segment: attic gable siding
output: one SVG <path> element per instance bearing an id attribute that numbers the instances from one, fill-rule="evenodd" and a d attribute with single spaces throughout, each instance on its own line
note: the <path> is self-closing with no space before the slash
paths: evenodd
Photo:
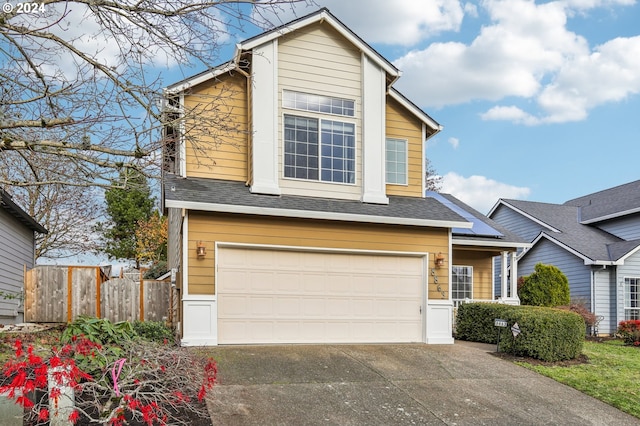
<path id="1" fill-rule="evenodd" d="M 596 224 L 597 227 L 627 241 L 638 239 L 640 239 L 640 214 L 634 214 L 632 215 Z"/>
<path id="2" fill-rule="evenodd" d="M 221 75 L 217 78 L 196 86 L 184 94 L 186 158 L 186 177 L 200 177 L 239 181 L 248 181 L 247 157 L 248 135 L 247 88 L 246 78 L 238 73 Z"/>
<path id="3" fill-rule="evenodd" d="M 544 228 L 537 223 L 511 209 L 504 206 L 499 206 L 491 216 L 491 219 L 522 238 L 526 241 L 531 242 Z"/>
<path id="4" fill-rule="evenodd" d="M 33 268 L 34 260 L 34 232 L 2 208 L 0 208 L 0 239 L 3 242 L 0 246 L 0 291 L 6 292 L 11 294 L 20 293 L 23 287 L 23 274 L 25 264 L 28 269 Z M 15 311 L 18 307 L 19 303 L 18 299 L 7 299 L 0 297 L 0 316 L 8 316 L 13 317 Z"/>
<path id="5" fill-rule="evenodd" d="M 581 299 L 586 300 L 590 300 L 591 288 L 591 275 L 590 268 L 584 264 L 583 260 L 572 254 L 546 239 L 541 239 L 538 243 L 527 252 L 518 262 L 518 276 L 526 276 L 532 273 L 536 264 L 540 263 L 557 266 L 567 277 L 569 281 L 570 291 L 572 300 Z"/>
<path id="6" fill-rule="evenodd" d="M 362 175 L 362 78 L 361 53 L 337 32 L 327 25 L 318 23 L 293 32 L 278 39 L 278 98 L 279 112 L 278 124 L 279 146 L 279 185 L 283 194 L 292 194 L 347 199 L 359 199 L 361 195 Z M 355 122 L 356 140 L 356 166 L 355 185 L 326 183 L 288 179 L 283 178 L 283 113 L 311 117 L 319 116 L 306 111 L 282 110 L 282 90 L 287 90 L 355 100 L 355 117 L 334 116 L 337 121 Z"/>
<path id="7" fill-rule="evenodd" d="M 386 185 L 386 191 L 387 195 L 393 195 L 423 197 L 423 191 L 422 185 L 423 159 L 422 123 L 407 113 L 405 109 L 397 102 L 387 96 L 386 111 L 386 137 L 391 138 L 406 139 L 408 142 L 408 185 Z"/>

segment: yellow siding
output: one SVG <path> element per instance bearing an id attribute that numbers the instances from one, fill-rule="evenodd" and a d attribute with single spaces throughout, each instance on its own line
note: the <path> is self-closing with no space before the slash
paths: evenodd
<path id="1" fill-rule="evenodd" d="M 467 250 L 453 249 L 453 265 L 458 266 L 469 266 L 473 267 L 473 299 L 492 300 L 492 295 L 493 280 L 492 273 L 492 257 L 496 252 L 477 250 Z"/>
<path id="2" fill-rule="evenodd" d="M 248 138 L 247 87 L 246 78 L 238 73 L 230 75 L 224 75 L 213 81 L 208 81 L 195 87 L 184 95 L 185 117 L 186 168 L 187 176 L 240 181 L 248 181 L 248 168 L 247 164 L 248 150 Z"/>
<path id="3" fill-rule="evenodd" d="M 215 242 L 224 242 L 347 249 L 394 251 L 429 253 L 430 264 L 429 270 L 433 269 L 433 258 L 435 253 L 441 252 L 447 256 L 448 234 L 447 229 L 352 223 L 345 223 L 315 220 L 285 219 L 239 215 L 227 215 L 190 212 L 188 230 L 189 294 L 214 294 Z M 439 273 L 437 286 L 429 273 L 429 287 L 428 298 L 433 299 L 448 299 L 448 278 L 446 272 Z M 196 259 L 196 246 L 198 241 L 204 241 L 207 252 L 206 259 Z M 438 285 L 445 295 L 438 290 Z"/>
<path id="4" fill-rule="evenodd" d="M 422 136 L 422 123 L 412 115 L 411 115 L 397 102 L 387 96 L 386 117 L 386 137 L 391 138 L 404 139 L 408 141 L 408 185 L 386 185 L 386 191 L 387 195 L 393 195 L 419 197 L 423 197 L 424 188 L 422 188 L 423 176 L 422 178 L 423 156 L 424 156 Z"/>
<path id="5" fill-rule="evenodd" d="M 335 117 L 336 120 L 355 123 L 356 135 L 356 184 L 341 184 L 283 179 L 283 155 L 279 156 L 279 174 L 281 178 L 279 184 L 283 194 L 289 194 L 346 199 L 359 199 L 361 195 L 362 153 L 362 129 L 361 125 L 362 107 L 361 53 L 330 26 L 319 23 L 295 31 L 280 38 L 278 42 L 278 103 L 282 106 L 282 91 L 287 90 L 350 99 L 355 101 L 356 117 Z M 281 108 L 279 112 L 279 152 L 283 152 L 282 140 L 283 116 L 285 112 L 312 117 L 321 116 L 312 112 L 285 110 Z"/>

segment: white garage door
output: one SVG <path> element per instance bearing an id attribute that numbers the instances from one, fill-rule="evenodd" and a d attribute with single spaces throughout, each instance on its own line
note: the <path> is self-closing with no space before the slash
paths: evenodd
<path id="1" fill-rule="evenodd" d="M 237 248 L 221 248 L 218 253 L 217 289 L 218 301 L 218 340 L 220 344 L 247 343 L 334 343 L 421 342 L 423 332 L 423 262 L 421 257 L 372 255 Z"/>

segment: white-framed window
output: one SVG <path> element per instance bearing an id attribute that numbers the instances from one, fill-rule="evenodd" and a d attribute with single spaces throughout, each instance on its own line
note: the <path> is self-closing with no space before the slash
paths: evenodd
<path id="1" fill-rule="evenodd" d="M 452 297 L 453 301 L 461 301 L 467 299 L 473 299 L 473 267 L 469 266 L 454 266 L 452 268 L 452 281 L 451 285 Z"/>
<path id="2" fill-rule="evenodd" d="M 625 320 L 631 320 L 640 319 L 640 277 L 626 277 L 624 285 L 624 296 L 625 300 L 624 304 L 625 314 Z"/>
<path id="3" fill-rule="evenodd" d="M 354 117 L 355 113 L 353 100 L 289 91 L 283 91 L 283 108 L 312 112 L 311 116 L 284 113 L 284 177 L 289 178 L 348 184 L 355 184 L 356 143 L 354 122 L 341 120 L 336 116 Z"/>
<path id="4" fill-rule="evenodd" d="M 408 141 L 404 139 L 388 138 L 386 140 L 386 183 L 393 184 L 406 185 L 408 182 L 407 172 L 408 154 Z"/>
<path id="5" fill-rule="evenodd" d="M 283 90 L 283 107 L 285 108 L 336 115 L 348 117 L 355 117 L 355 101 L 353 100 L 327 96 L 310 94 L 307 93 Z"/>

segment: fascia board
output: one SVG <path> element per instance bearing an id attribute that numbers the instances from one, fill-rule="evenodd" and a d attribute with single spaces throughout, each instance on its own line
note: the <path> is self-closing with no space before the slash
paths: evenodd
<path id="1" fill-rule="evenodd" d="M 633 214 L 640 212 L 640 207 L 632 209 L 618 212 L 603 216 L 594 218 L 589 220 L 579 222 L 586 225 L 617 218 Z"/>
<path id="2" fill-rule="evenodd" d="M 482 247 L 482 246 L 500 248 L 529 248 L 533 245 L 530 243 L 523 243 L 496 241 L 482 241 L 474 240 L 458 239 L 454 237 L 452 241 L 454 245 Z"/>
<path id="3" fill-rule="evenodd" d="M 504 201 L 500 200 L 498 204 L 502 203 L 502 205 L 529 219 L 542 226 L 553 232 L 561 233 L 562 231 L 555 228 L 535 217 L 531 215 Z M 488 215 L 489 218 L 493 212 L 493 208 L 492 210 Z"/>
<path id="4" fill-rule="evenodd" d="M 415 105 L 409 101 L 399 92 L 392 87 L 388 94 L 396 101 L 409 111 L 415 116 L 423 122 L 427 124 L 436 131 L 431 137 L 437 133 L 443 130 L 444 127 L 435 121 L 423 111 Z"/>
<path id="5" fill-rule="evenodd" d="M 326 11 L 322 11 L 286 25 L 281 28 L 270 31 L 240 43 L 239 45 L 242 50 L 249 50 L 304 27 L 317 22 L 327 22 L 337 31 L 388 73 L 395 77 L 399 77 L 402 73 L 387 60 L 369 46 L 334 17 Z"/>
<path id="6" fill-rule="evenodd" d="M 501 206 L 510 207 L 504 203 L 502 199 L 499 199 L 490 210 L 487 214 L 487 217 L 491 218 L 492 214 L 496 211 L 498 207 Z"/>
<path id="7" fill-rule="evenodd" d="M 235 62 L 229 61 L 213 69 L 166 87 L 164 90 L 166 94 L 173 94 L 182 92 L 202 83 L 234 70 L 237 66 Z"/>
<path id="8" fill-rule="evenodd" d="M 421 219 L 403 218 L 382 216 L 362 215 L 357 214 L 287 209 L 256 207 L 252 206 L 206 203 L 172 200 L 165 200 L 165 207 L 183 208 L 191 210 L 243 214 L 310 219 L 331 220 L 357 222 L 416 226 L 446 228 L 472 228 L 472 223 L 464 221 L 452 221 Z"/>
<path id="9" fill-rule="evenodd" d="M 587 257 L 583 254 L 574 249 L 567 245 L 555 239 L 551 236 L 545 232 L 541 232 L 532 242 L 532 248 L 539 241 L 544 238 L 563 249 L 571 253 L 577 257 L 583 260 L 584 265 L 613 265 L 614 262 L 606 260 L 594 260 Z M 529 252 L 527 251 L 525 254 Z"/>
<path id="10" fill-rule="evenodd" d="M 629 252 L 613 263 L 617 265 L 624 265 L 625 260 L 639 251 L 640 251 L 640 244 L 633 249 L 629 251 Z"/>

